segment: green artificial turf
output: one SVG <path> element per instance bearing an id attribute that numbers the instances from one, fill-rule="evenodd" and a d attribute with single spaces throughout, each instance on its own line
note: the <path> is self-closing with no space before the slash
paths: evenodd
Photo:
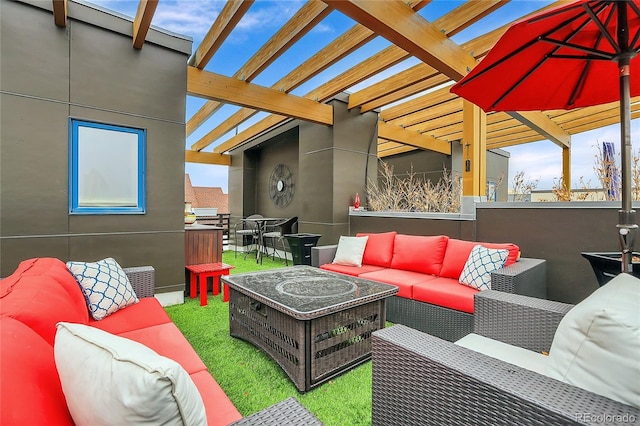
<path id="1" fill-rule="evenodd" d="M 275 361 L 258 348 L 242 340 L 230 337 L 229 332 L 228 303 L 222 303 L 222 296 L 208 296 L 208 306 L 199 306 L 199 298 L 186 300 L 185 304 L 166 307 L 167 311 L 172 320 L 183 333 L 207 366 L 210 372 L 242 415 L 246 416 L 283 400 L 290 396 L 294 396 L 326 425 L 371 425 L 371 361 L 367 362 L 331 380 L 304 394 L 299 393 L 292 382 Z M 223 252 L 223 262 L 235 266 L 231 274 L 281 267 L 285 267 L 284 261 L 264 259 L 262 265 L 256 264 L 255 257 L 247 256 L 246 261 L 240 253 L 236 259 L 233 251 Z"/>

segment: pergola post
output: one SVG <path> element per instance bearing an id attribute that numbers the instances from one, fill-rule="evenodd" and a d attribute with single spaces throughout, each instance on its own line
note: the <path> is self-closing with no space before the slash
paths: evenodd
<path id="1" fill-rule="evenodd" d="M 571 160 L 571 155 L 570 146 L 562 146 L 562 182 L 564 187 L 569 195 L 571 192 L 571 164 L 570 166 Z"/>
<path id="2" fill-rule="evenodd" d="M 463 100 L 463 136 L 462 140 L 463 150 L 463 163 L 462 167 L 463 173 L 463 196 L 484 197 L 486 194 L 486 113 L 469 101 Z"/>

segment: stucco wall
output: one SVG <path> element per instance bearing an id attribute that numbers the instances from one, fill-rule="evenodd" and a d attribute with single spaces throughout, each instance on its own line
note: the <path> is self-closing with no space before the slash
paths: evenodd
<path id="1" fill-rule="evenodd" d="M 152 29 L 142 50 L 133 50 L 131 38 L 132 23 L 121 17 L 70 1 L 68 9 L 69 20 L 66 29 L 54 26 L 50 2 L 13 2 L 1 0 L 1 31 L 0 108 L 2 112 L 0 140 L 0 276 L 9 275 L 21 260 L 33 257 L 56 257 L 62 260 L 95 260 L 111 256 L 124 266 L 151 265 L 156 269 L 156 293 L 184 290 L 184 225 L 183 221 L 186 78 L 186 61 L 191 49 L 191 40 Z M 147 129 L 146 215 L 68 215 L 68 180 L 69 118 Z"/>

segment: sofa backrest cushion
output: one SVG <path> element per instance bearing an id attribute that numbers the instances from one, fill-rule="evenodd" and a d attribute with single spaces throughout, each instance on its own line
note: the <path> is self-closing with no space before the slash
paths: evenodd
<path id="1" fill-rule="evenodd" d="M 0 424 L 5 425 L 72 425 L 73 421 L 69 412 L 55 365 L 53 347 L 34 331 L 21 322 L 8 316 L 1 316 L 0 321 L 0 340 L 2 348 L 0 356 Z"/>
<path id="2" fill-rule="evenodd" d="M 392 232 L 378 233 L 357 233 L 356 237 L 368 236 L 368 240 L 365 249 L 362 261 L 362 265 L 367 265 L 380 266 L 386 268 L 390 267 L 393 256 L 394 243 L 397 232 L 393 231 Z"/>
<path id="3" fill-rule="evenodd" d="M 561 321 L 556 331 L 549 353 L 548 375 L 559 380 L 635 407 L 640 409 L 640 363 L 637 358 L 640 353 L 640 280 L 628 274 L 621 273 L 570 310 Z"/>
<path id="4" fill-rule="evenodd" d="M 486 248 L 499 249 L 507 249 L 509 252 L 505 265 L 507 266 L 516 262 L 519 255 L 519 247 L 511 243 L 490 243 L 469 241 L 450 238 L 448 241 L 440 274 L 440 276 L 447 278 L 459 279 L 460 275 L 469 256 L 474 246 L 479 244 Z"/>
<path id="5" fill-rule="evenodd" d="M 397 234 L 394 243 L 394 252 L 391 264 L 391 268 L 420 272 L 433 275 L 439 275 L 441 269 L 447 243 L 448 237 L 443 235 L 437 236 L 421 236 Z"/>
<path id="6" fill-rule="evenodd" d="M 14 318 L 24 323 L 45 339 L 49 344 L 53 345 L 57 322 L 64 321 L 87 324 L 88 320 L 88 309 L 76 280 L 59 259 L 43 258 L 34 260 L 25 261 L 31 265 L 25 268 L 23 264 L 10 276 L 0 282 L 0 315 Z"/>

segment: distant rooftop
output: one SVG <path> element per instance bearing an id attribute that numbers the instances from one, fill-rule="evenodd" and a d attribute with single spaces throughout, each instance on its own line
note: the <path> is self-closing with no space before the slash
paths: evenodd
<path id="1" fill-rule="evenodd" d="M 221 187 L 207 187 L 193 186 L 190 179 L 189 174 L 185 174 L 185 202 L 189 202 L 192 204 L 192 208 L 217 208 L 219 213 L 229 213 L 228 202 L 228 194 L 224 193 Z"/>

